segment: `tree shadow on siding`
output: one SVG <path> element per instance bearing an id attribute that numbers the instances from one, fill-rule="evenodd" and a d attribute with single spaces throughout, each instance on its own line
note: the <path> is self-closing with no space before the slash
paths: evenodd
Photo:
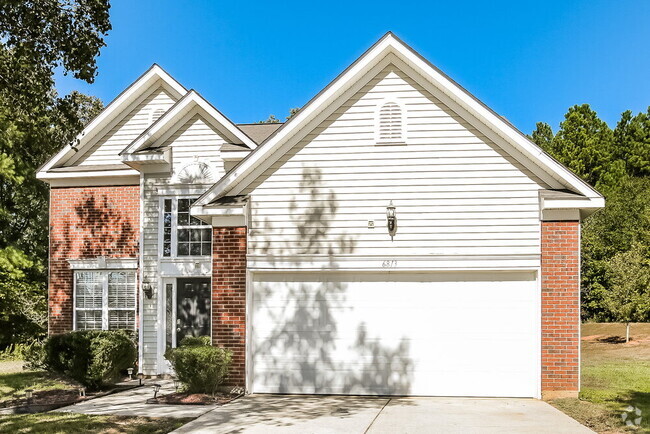
<path id="1" fill-rule="evenodd" d="M 346 309 L 352 309 L 348 301 L 347 282 L 334 279 L 320 279 L 322 272 L 301 272 L 297 274 L 269 274 L 270 283 L 257 283 L 255 292 L 253 322 L 258 328 L 252 331 L 261 343 L 253 349 L 255 383 L 272 386 L 278 393 L 326 393 L 360 395 L 407 395 L 411 390 L 413 363 L 409 356 L 410 349 L 407 338 L 403 336 L 395 346 L 383 346 L 360 317 L 356 325 L 339 325 L 338 321 Z M 275 258 L 269 253 L 285 246 L 286 252 L 297 257 L 323 256 L 327 258 L 321 270 L 326 273 L 339 269 L 335 254 L 350 254 L 354 252 L 356 240 L 343 232 L 333 235 L 332 222 L 339 210 L 335 191 L 322 188 L 322 174 L 316 169 L 304 169 L 299 189 L 299 197 L 294 196 L 288 205 L 290 219 L 301 240 L 296 249 L 291 237 L 260 240 L 255 249 L 267 254 L 267 261 L 274 264 Z M 346 403 L 346 415 L 377 405 L 372 399 L 357 399 Z M 255 408 L 253 416 L 268 421 L 278 409 L 275 404 Z M 328 409 L 319 410 L 307 407 L 292 412 L 293 416 L 309 419 L 323 415 Z M 272 221 L 266 220 L 260 224 L 260 234 L 275 233 Z M 296 275 L 300 277 L 293 283 L 289 280 Z M 281 397 L 276 405 L 281 406 Z"/>

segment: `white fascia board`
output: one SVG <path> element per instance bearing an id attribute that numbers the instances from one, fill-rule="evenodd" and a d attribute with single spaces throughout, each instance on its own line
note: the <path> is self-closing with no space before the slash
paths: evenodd
<path id="1" fill-rule="evenodd" d="M 175 125 L 186 115 L 196 109 L 201 110 L 206 114 L 208 119 L 212 122 L 234 142 L 244 144 L 251 149 L 255 149 L 257 145 L 251 139 L 215 108 L 194 90 L 190 90 L 170 109 L 119 154 L 123 156 L 136 152 L 151 143 L 155 143 L 159 139 L 164 136 L 167 131 Z"/>
<path id="2" fill-rule="evenodd" d="M 599 198 L 569 199 L 546 199 L 542 198 L 541 208 L 545 210 L 548 209 L 599 209 L 605 207 L 605 199 L 601 197 Z"/>
<path id="3" fill-rule="evenodd" d="M 253 153 L 219 181 L 207 192 L 197 200 L 196 205 L 206 205 L 213 200 L 226 194 L 235 195 L 241 192 L 257 166 L 272 159 L 272 156 L 285 141 L 306 125 L 320 111 L 344 92 L 356 80 L 360 78 L 371 69 L 373 64 L 392 53 L 409 65 L 464 109 L 508 142 L 543 171 L 554 178 L 562 185 L 569 187 L 587 197 L 596 199 L 603 198 L 600 194 L 530 141 L 511 125 L 493 112 L 465 90 L 434 67 L 393 35 L 389 33 L 372 47 L 309 103 L 291 120 L 277 131 L 263 146 Z"/>
<path id="4" fill-rule="evenodd" d="M 245 215 L 245 204 L 240 204 L 242 205 L 230 206 L 211 207 L 199 206 L 192 206 L 190 211 L 191 215 L 196 216 L 226 216 Z"/>
<path id="5" fill-rule="evenodd" d="M 65 147 L 49 160 L 39 169 L 38 174 L 46 172 L 57 164 L 81 151 L 85 144 L 89 143 L 91 138 L 100 131 L 126 108 L 145 90 L 159 80 L 161 80 L 168 85 L 171 90 L 177 93 L 177 97 L 184 95 L 187 91 L 182 85 L 175 80 L 158 65 L 155 64 L 112 101 L 108 104 L 104 110 L 89 123 L 75 139 L 79 144 L 77 152 L 69 146 Z"/>
<path id="6" fill-rule="evenodd" d="M 49 182 L 49 180 L 70 179 L 90 178 L 115 177 L 122 177 L 139 176 L 139 173 L 135 170 L 130 169 L 128 170 L 106 170 L 82 172 L 49 172 L 45 173 L 41 172 L 37 173 L 37 179 Z"/>
<path id="7" fill-rule="evenodd" d="M 564 185 L 572 187 L 576 191 L 587 197 L 597 198 L 602 197 L 599 193 L 529 140 L 514 127 L 483 104 L 476 98 L 432 65 L 409 47 L 391 35 L 389 39 L 394 52 L 417 70 L 422 71 L 422 75 L 433 83 L 435 87 L 443 91 L 451 98 L 481 121 L 518 148 L 526 156 L 541 168 L 554 177 Z"/>

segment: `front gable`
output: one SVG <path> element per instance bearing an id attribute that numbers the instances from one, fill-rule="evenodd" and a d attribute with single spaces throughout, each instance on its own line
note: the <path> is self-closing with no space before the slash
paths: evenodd
<path id="1" fill-rule="evenodd" d="M 66 146 L 44 164 L 37 173 L 37 178 L 56 186 L 93 185 L 116 185 L 137 183 L 138 173 L 122 163 L 119 152 L 183 96 L 188 91 L 160 67 L 155 64 L 105 107 L 103 111 L 86 126 L 73 143 Z"/>
<path id="2" fill-rule="evenodd" d="M 390 258 L 421 255 L 506 258 L 514 255 L 534 261 L 539 251 L 539 191 L 551 188 L 546 182 L 507 153 L 452 109 L 434 96 L 392 62 L 366 81 L 356 93 L 332 110 L 331 114 L 274 162 L 240 193 L 251 198 L 249 246 L 251 258 L 273 257 L 286 259 L 295 255 L 341 261 L 344 256 L 373 257 L 380 254 Z M 402 136 L 396 141 L 383 141 L 378 132 L 383 127 L 380 111 L 387 101 L 399 108 Z M 389 237 L 386 227 L 386 211 L 391 202 L 396 209 L 398 225 L 394 238 Z"/>
<path id="3" fill-rule="evenodd" d="M 198 200 L 193 209 L 195 215 L 206 215 L 210 203 L 220 197 L 240 194 L 294 145 L 325 120 L 340 106 L 391 63 L 434 97 L 449 108 L 487 138 L 493 142 L 552 189 L 566 189 L 575 193 L 578 199 L 573 210 L 580 210 L 578 218 L 583 217 L 604 205 L 602 196 L 543 151 L 507 122 L 428 62 L 392 34 L 388 33 L 308 103 L 301 111 L 282 127 L 248 158 L 216 184 Z M 561 206 L 555 204 L 547 206 Z"/>

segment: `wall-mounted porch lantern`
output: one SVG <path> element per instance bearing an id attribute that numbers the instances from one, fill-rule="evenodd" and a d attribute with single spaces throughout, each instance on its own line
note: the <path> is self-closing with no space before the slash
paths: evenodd
<path id="1" fill-rule="evenodd" d="M 387 226 L 388 232 L 392 240 L 396 233 L 397 227 L 396 209 L 391 200 L 386 210 L 387 218 Z"/>
<path id="2" fill-rule="evenodd" d="M 152 299 L 153 295 L 153 286 L 148 282 L 143 282 L 143 292 L 147 299 Z"/>

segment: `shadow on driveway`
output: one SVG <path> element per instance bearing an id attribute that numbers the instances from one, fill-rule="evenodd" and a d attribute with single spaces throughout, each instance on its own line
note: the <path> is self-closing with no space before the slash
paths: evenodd
<path id="1" fill-rule="evenodd" d="M 457 432 L 504 433 L 591 433 L 593 432 L 545 402 L 532 399 L 419 398 L 288 395 L 249 395 L 238 400 L 209 412 L 179 429 L 175 433 L 330 433 L 338 432 L 353 433 L 442 433 Z"/>

